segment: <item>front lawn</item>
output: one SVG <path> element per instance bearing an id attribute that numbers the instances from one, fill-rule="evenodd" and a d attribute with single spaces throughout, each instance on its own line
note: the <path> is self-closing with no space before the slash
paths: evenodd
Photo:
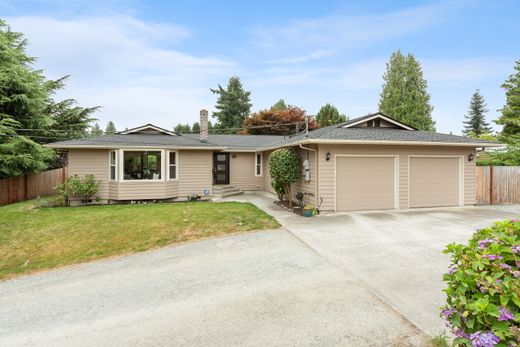
<path id="1" fill-rule="evenodd" d="M 114 205 L 79 207 L 35 208 L 32 201 L 0 207 L 0 279 L 22 273 L 26 273 L 110 256 L 142 251 L 169 244 L 212 236 L 253 230 L 277 228 L 279 224 L 271 217 L 251 204 L 234 202 L 213 203 L 209 202 L 193 202 L 170 204 Z"/>

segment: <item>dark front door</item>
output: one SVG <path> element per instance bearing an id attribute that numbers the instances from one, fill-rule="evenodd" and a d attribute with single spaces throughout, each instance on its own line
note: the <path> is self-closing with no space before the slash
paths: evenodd
<path id="1" fill-rule="evenodd" d="M 229 184 L 229 153 L 224 153 L 218 152 L 220 153 L 214 153 L 213 179 L 214 184 Z"/>

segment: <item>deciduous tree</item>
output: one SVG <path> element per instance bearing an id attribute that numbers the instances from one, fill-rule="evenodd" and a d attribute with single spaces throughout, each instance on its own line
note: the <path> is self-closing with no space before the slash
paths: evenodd
<path id="1" fill-rule="evenodd" d="M 243 134 L 266 135 L 288 135 L 305 130 L 305 111 L 300 108 L 293 106 L 287 106 L 286 110 L 280 110 L 272 108 L 268 110 L 263 110 L 252 114 L 250 117 L 246 118 L 243 124 Z M 320 127 L 319 126 L 314 119 L 309 119 L 309 130 L 313 130 Z"/>

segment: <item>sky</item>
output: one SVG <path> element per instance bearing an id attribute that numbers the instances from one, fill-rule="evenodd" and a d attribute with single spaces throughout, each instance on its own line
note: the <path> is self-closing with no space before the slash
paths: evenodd
<path id="1" fill-rule="evenodd" d="M 251 90 L 252 112 L 267 108 L 280 99 L 304 109 L 310 114 L 316 114 L 321 106 L 330 102 L 351 119 L 377 111 L 385 65 L 394 50 L 413 54 L 422 65 L 434 109 L 432 115 L 439 132 L 460 134 L 472 93 L 478 88 L 488 103 L 488 121 L 496 120 L 505 101 L 504 91 L 500 86 L 513 71 L 515 61 L 520 59 L 520 2 L 514 0 L 488 1 L 467 0 L 449 1 L 225 1 L 180 0 L 176 1 L 114 0 L 42 0 L 38 1 L 0 0 L 0 17 L 16 31 L 23 32 L 28 40 L 28 54 L 38 58 L 36 65 L 51 79 L 69 75 L 68 86 L 55 97 L 76 99 L 81 106 L 103 106 L 96 116 L 103 128 L 110 119 L 119 130 L 150 123 L 170 129 L 176 124 L 198 121 L 199 109 L 213 110 L 217 97 L 209 89 L 226 85 L 230 76 L 239 76 L 246 90 Z"/>

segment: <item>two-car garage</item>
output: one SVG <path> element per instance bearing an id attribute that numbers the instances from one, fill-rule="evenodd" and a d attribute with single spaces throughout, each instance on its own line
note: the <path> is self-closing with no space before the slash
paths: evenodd
<path id="1" fill-rule="evenodd" d="M 463 197 L 463 158 L 459 155 L 436 156 L 431 155 L 335 155 L 335 211 L 375 210 L 407 208 L 399 205 L 407 202 L 408 208 L 457 206 L 462 205 Z"/>

